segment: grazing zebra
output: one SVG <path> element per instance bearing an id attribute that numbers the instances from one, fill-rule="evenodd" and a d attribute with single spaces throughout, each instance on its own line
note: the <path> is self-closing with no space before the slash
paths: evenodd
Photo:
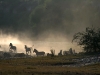
<path id="1" fill-rule="evenodd" d="M 25 45 L 26 54 L 28 55 L 30 51 L 30 56 L 31 54 L 32 47 L 27 47 L 27 45 Z"/>
<path id="2" fill-rule="evenodd" d="M 45 53 L 44 51 L 40 52 L 37 51 L 39 50 L 34 49 L 33 54 L 35 52 L 37 56 L 39 55 L 43 55 L 44 57 Z"/>
<path id="3" fill-rule="evenodd" d="M 12 43 L 9 44 L 10 48 L 9 51 L 12 52 L 16 53 L 17 51 L 17 49 L 15 45 L 14 47 Z"/>

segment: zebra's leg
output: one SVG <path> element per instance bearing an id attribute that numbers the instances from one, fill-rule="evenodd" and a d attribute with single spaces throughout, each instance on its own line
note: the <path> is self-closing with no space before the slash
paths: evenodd
<path id="1" fill-rule="evenodd" d="M 27 54 L 28 56 L 29 52 L 27 52 Z"/>
<path id="2" fill-rule="evenodd" d="M 31 49 L 30 51 L 30 56 L 31 54 Z"/>
<path id="3" fill-rule="evenodd" d="M 13 49 L 13 50 L 15 54 L 15 49 Z"/>
<path id="4" fill-rule="evenodd" d="M 17 50 L 15 48 L 15 53 L 17 53 Z"/>
<path id="5" fill-rule="evenodd" d="M 15 50 L 15 53 L 17 53 L 17 50 Z"/>
<path id="6" fill-rule="evenodd" d="M 27 52 L 26 50 L 26 54 L 27 56 Z"/>
<path id="7" fill-rule="evenodd" d="M 12 49 L 10 47 L 9 51 L 12 52 Z"/>
<path id="8" fill-rule="evenodd" d="M 28 51 L 27 54 L 28 56 Z"/>

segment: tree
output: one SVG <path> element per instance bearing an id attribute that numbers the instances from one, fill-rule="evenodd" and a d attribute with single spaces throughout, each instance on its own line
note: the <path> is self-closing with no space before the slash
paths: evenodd
<path id="1" fill-rule="evenodd" d="M 73 41 L 77 42 L 78 45 L 82 46 L 84 51 L 87 52 L 96 52 L 100 51 L 100 29 L 98 29 L 100 28 L 96 29 L 92 26 L 91 28 L 87 27 L 85 32 L 79 32 L 74 35 L 73 38 L 72 43 Z"/>

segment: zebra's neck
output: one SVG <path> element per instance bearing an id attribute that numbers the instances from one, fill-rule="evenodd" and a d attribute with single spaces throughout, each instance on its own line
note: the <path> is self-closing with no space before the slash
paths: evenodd
<path id="1" fill-rule="evenodd" d="M 35 51 L 35 53 L 38 53 L 38 51 Z"/>

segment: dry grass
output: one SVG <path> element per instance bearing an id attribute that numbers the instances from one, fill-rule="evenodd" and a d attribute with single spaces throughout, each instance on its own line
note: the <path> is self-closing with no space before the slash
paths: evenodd
<path id="1" fill-rule="evenodd" d="M 84 75 L 97 75 L 97 74 L 99 75 L 100 73 L 100 68 L 99 70 L 100 66 L 100 63 L 99 63 L 92 65 L 81 67 L 62 67 L 61 65 L 65 63 L 69 64 L 74 62 L 72 62 L 72 61 L 67 58 L 68 57 L 62 56 L 64 57 L 42 57 L 28 58 L 24 58 L 12 59 L 0 60 L 0 75 L 81 75 L 79 74 Z M 58 64 L 61 66 L 56 65 L 56 66 L 53 65 Z M 70 58 L 74 58 L 76 57 L 72 57 Z"/>

